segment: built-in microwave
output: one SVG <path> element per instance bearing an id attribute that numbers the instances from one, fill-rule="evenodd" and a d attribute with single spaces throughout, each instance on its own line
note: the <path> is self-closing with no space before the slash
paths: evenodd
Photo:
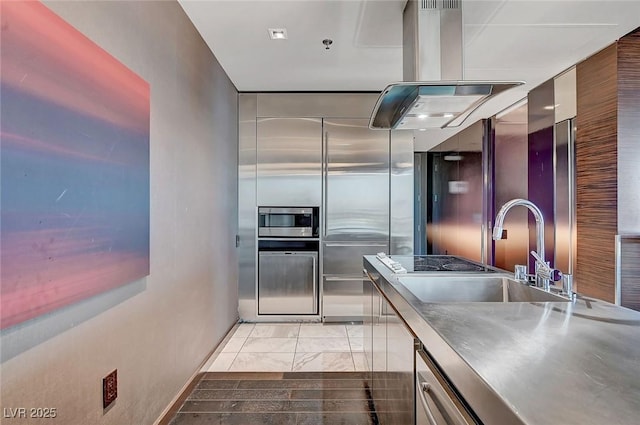
<path id="1" fill-rule="evenodd" d="M 258 207 L 258 237 L 284 237 L 307 238 L 313 238 L 318 237 L 319 221 L 319 207 Z"/>

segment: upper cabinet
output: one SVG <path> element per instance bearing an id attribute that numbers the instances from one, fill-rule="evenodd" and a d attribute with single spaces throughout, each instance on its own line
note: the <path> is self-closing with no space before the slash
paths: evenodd
<path id="1" fill-rule="evenodd" d="M 257 147 L 256 151 L 257 167 L 257 202 L 259 206 L 319 206 L 321 202 L 322 180 L 322 120 L 318 118 L 258 118 L 257 123 Z"/>

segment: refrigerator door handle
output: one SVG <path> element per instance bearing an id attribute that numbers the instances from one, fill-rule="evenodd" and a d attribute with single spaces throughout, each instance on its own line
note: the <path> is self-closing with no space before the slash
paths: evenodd
<path id="1" fill-rule="evenodd" d="M 329 135 L 327 130 L 324 133 L 322 154 L 323 156 L 322 173 L 323 171 L 323 186 L 322 190 L 323 200 L 323 211 L 322 215 L 323 223 L 323 237 L 327 237 L 328 223 L 328 216 L 327 218 L 328 206 L 327 204 L 328 200 L 328 175 L 329 171 L 328 158 L 328 143 Z"/>

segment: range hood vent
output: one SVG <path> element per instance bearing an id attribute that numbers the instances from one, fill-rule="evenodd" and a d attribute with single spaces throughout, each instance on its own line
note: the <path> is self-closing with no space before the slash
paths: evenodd
<path id="1" fill-rule="evenodd" d="M 464 81 L 463 76 L 463 58 L 462 13 L 460 0 L 409 0 L 403 12 L 403 73 L 405 82 L 391 84 L 384 89 L 375 106 L 368 126 L 373 129 L 417 129 L 455 127 L 461 125 L 471 113 L 492 97 L 519 85 L 524 82 L 492 81 Z"/>
<path id="2" fill-rule="evenodd" d="M 518 82 L 449 81 L 434 81 L 430 82 L 403 82 L 392 84 L 386 87 L 376 103 L 370 122 L 369 127 L 373 129 L 414 129 L 456 127 L 462 124 L 470 114 L 491 97 L 524 83 Z"/>

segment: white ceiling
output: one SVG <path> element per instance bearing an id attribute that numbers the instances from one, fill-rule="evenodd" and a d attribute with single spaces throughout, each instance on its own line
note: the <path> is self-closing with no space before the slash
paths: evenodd
<path id="1" fill-rule="evenodd" d="M 402 80 L 402 10 L 407 0 L 178 0 L 239 91 L 380 91 L 389 83 Z M 478 80 L 521 80 L 527 83 L 490 101 L 472 115 L 464 125 L 469 125 L 481 118 L 489 117 L 524 97 L 528 91 L 640 26 L 640 0 L 569 0 L 561 1 L 539 0 L 463 0 L 464 44 L 464 78 Z M 464 126 L 457 129 L 416 131 L 416 150 L 426 150 L 461 130 Z M 287 28 L 288 40 L 270 40 L 268 28 Z M 321 41 L 327 37 L 334 41 L 327 51 Z"/>

